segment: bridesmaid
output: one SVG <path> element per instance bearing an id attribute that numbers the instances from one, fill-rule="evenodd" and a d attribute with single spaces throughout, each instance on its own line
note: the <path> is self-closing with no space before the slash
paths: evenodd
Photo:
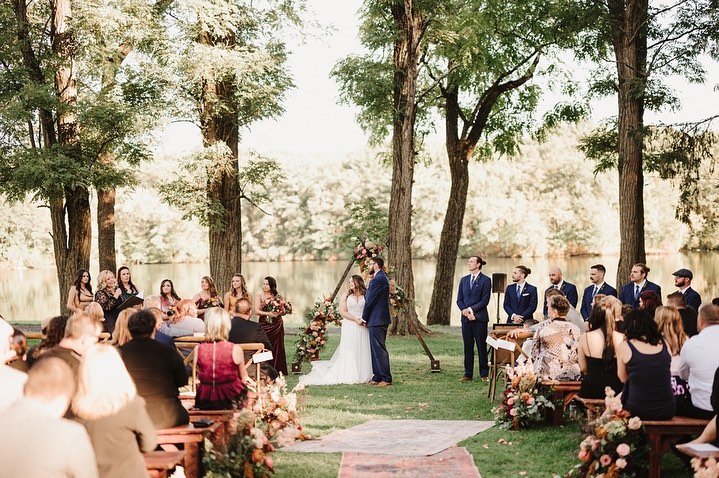
<path id="1" fill-rule="evenodd" d="M 168 311 L 175 308 L 181 299 L 175 290 L 173 282 L 169 279 L 165 279 L 161 282 L 160 291 L 160 299 L 161 309 L 163 313 L 167 314 Z"/>
<path id="2" fill-rule="evenodd" d="M 246 282 L 244 278 L 241 274 L 235 274 L 232 279 L 231 286 L 231 290 L 225 293 L 224 298 L 225 310 L 230 313 L 230 316 L 234 316 L 235 312 L 235 306 L 238 300 L 243 298 L 252 303 L 252 298 L 246 286 Z"/>
<path id="3" fill-rule="evenodd" d="M 118 286 L 121 292 L 120 298 L 123 302 L 132 296 L 136 295 L 138 294 L 138 290 L 131 280 L 131 274 L 129 268 L 126 266 L 121 266 L 117 272 Z"/>
<path id="4" fill-rule="evenodd" d="M 91 279 L 89 271 L 82 269 L 77 272 L 77 277 L 73 285 L 70 289 L 67 304 L 67 308 L 71 313 L 83 312 L 88 305 L 93 301 L 93 297 L 92 287 L 90 281 Z"/>
<path id="5" fill-rule="evenodd" d="M 108 270 L 102 270 L 98 276 L 98 289 L 95 295 L 95 301 L 102 307 L 104 315 L 103 327 L 104 331 L 112 334 L 119 311 L 117 309 L 122 302 L 120 298 L 121 292 L 117 285 L 116 279 L 113 273 Z"/>
<path id="6" fill-rule="evenodd" d="M 262 292 L 257 295 L 255 303 L 255 312 L 259 317 L 259 322 L 261 327 L 265 332 L 270 342 L 272 349 L 273 357 L 271 365 L 279 372 L 287 376 L 287 367 L 284 340 L 284 329 L 282 317 L 276 312 L 268 312 L 262 310 L 265 305 L 271 301 L 278 295 L 277 288 L 277 281 L 272 277 L 269 276 L 264 278 L 262 286 Z"/>
<path id="7" fill-rule="evenodd" d="M 195 302 L 197 309 L 197 314 L 199 318 L 203 318 L 206 309 L 213 307 L 223 307 L 213 279 L 207 275 L 201 278 L 201 290 L 191 299 Z"/>

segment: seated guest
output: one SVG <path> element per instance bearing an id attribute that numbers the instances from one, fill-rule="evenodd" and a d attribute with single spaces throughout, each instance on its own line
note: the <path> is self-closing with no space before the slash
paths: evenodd
<path id="1" fill-rule="evenodd" d="M 167 334 L 173 337 L 191 336 L 197 333 L 205 333 L 205 325 L 203 321 L 197 317 L 197 308 L 194 302 L 189 299 L 184 299 L 179 301 L 177 308 L 177 313 L 170 317 L 168 321 L 169 328 Z"/>
<path id="2" fill-rule="evenodd" d="M 683 403 L 680 415 L 698 418 L 711 418 L 714 414 L 710 399 L 715 373 L 719 365 L 719 306 L 707 304 L 700 308 L 698 318 L 698 326 L 699 334 L 687 340 L 681 350 L 680 377 L 688 381 L 691 398 L 691 402 Z"/>
<path id="3" fill-rule="evenodd" d="M 85 426 L 95 452 L 98 470 L 100 478 L 117 478 L 146 476 L 147 472 L 142 452 L 150 452 L 156 447 L 157 441 L 155 429 L 146 409 L 144 399 L 137 395 L 136 387 L 116 349 L 109 345 L 97 344 L 87 349 L 80 367 L 76 394 L 72 402 L 72 407 L 78 422 Z"/>
<path id="4" fill-rule="evenodd" d="M 188 385 L 188 375 L 182 360 L 175 350 L 152 339 L 155 332 L 156 320 L 153 314 L 146 310 L 141 310 L 132 315 L 129 320 L 128 326 L 132 339 L 120 348 L 120 353 L 127 369 L 134 381 L 139 395 L 144 398 L 148 413 L 156 428 L 168 428 L 189 423 L 189 416 L 178 397 L 178 388 Z"/>
<path id="5" fill-rule="evenodd" d="M 231 325 L 230 315 L 224 309 L 217 307 L 207 309 L 204 316 L 206 327 L 206 337 L 207 343 L 202 343 L 197 347 L 195 357 L 199 382 L 197 386 L 195 402 L 195 407 L 204 410 L 219 410 L 239 408 L 244 395 L 245 389 L 244 383 L 248 382 L 249 378 L 244 365 L 244 356 L 241 346 L 232 343 L 227 340 Z"/>
<path id="6" fill-rule="evenodd" d="M 624 409 L 644 420 L 670 420 L 675 414 L 675 401 L 670 376 L 671 358 L 668 348 L 664 343 L 655 322 L 646 310 L 637 309 L 626 315 L 626 340 L 617 347 L 617 366 L 619 378 L 625 383 L 621 399 Z"/>
<path id="7" fill-rule="evenodd" d="M 0 318 L 0 412 L 13 403 L 21 398 L 23 394 L 23 388 L 27 380 L 27 375 L 5 364 L 17 355 L 10 347 L 10 338 L 13 332 L 13 328 L 4 319 Z"/>
<path id="8" fill-rule="evenodd" d="M 566 315 L 571 305 L 564 296 L 554 296 L 549 299 L 548 313 L 550 317 L 549 322 L 535 333 L 531 357 L 534 363 L 535 372 L 544 380 L 574 381 L 581 377 L 578 361 L 577 350 L 577 341 L 581 333 L 577 326 L 566 321 Z"/>
<path id="9" fill-rule="evenodd" d="M 42 353 L 38 360 L 42 360 L 46 357 L 54 357 L 62 359 L 71 368 L 74 377 L 77 377 L 81 358 L 86 350 L 97 342 L 102 329 L 101 325 L 85 312 L 73 314 L 68 320 L 65 329 L 64 337 L 58 344 Z"/>
<path id="10" fill-rule="evenodd" d="M 661 299 L 654 290 L 645 290 L 640 293 L 639 300 L 639 309 L 646 310 L 652 318 L 657 307 L 661 306 Z"/>
<path id="11" fill-rule="evenodd" d="M 688 338 L 698 334 L 697 325 L 697 317 L 698 313 L 696 309 L 686 307 L 686 297 L 680 292 L 675 292 L 667 296 L 667 303 L 677 308 L 681 317 L 683 329 Z"/>
<path id="12" fill-rule="evenodd" d="M 86 431 L 80 424 L 61 418 L 66 411 L 75 391 L 75 381 L 72 371 L 62 359 L 51 357 L 40 360 L 30 369 L 24 390 L 25 396 L 0 413 L 0 422 L 4 431 L 0 436 L 0 450 L 2 450 L 2 462 L 0 466 L 0 477 L 11 477 L 96 478 L 98 473 L 94 452 Z"/>
<path id="13" fill-rule="evenodd" d="M 581 330 L 579 331 L 584 331 L 585 323 L 577 309 L 573 307 L 570 302 L 570 306 L 568 311 L 566 317 L 567 322 L 571 323 L 577 326 Z M 551 297 L 558 295 L 562 296 L 566 298 L 566 296 L 562 290 L 558 289 L 553 289 L 551 288 L 546 291 L 545 295 L 546 299 L 545 307 L 548 311 L 548 302 Z M 545 318 L 547 319 L 550 317 L 546 316 Z"/>
<path id="14" fill-rule="evenodd" d="M 175 347 L 172 337 L 163 332 L 163 330 L 168 330 L 165 321 L 166 315 L 158 308 L 153 307 L 145 309 L 152 313 L 156 320 L 155 333 L 154 339 L 157 341 L 174 349 Z"/>
<path id="15" fill-rule="evenodd" d="M 27 338 L 21 330 L 14 328 L 10 346 L 15 353 L 15 357 L 8 362 L 8 365 L 13 368 L 22 372 L 27 372 L 28 368 L 27 357 L 28 353 Z"/>
<path id="16" fill-rule="evenodd" d="M 236 344 L 251 343 L 262 343 L 266 350 L 272 351 L 270 342 L 265 332 L 259 324 L 250 320 L 252 310 L 252 306 L 250 300 L 246 298 L 240 298 L 235 302 L 234 317 L 232 318 L 228 341 Z M 263 380 L 268 378 L 272 380 L 277 379 L 278 373 L 268 362 L 261 363 L 260 375 Z M 244 350 L 244 357 L 245 363 L 249 361 L 255 351 L 249 350 Z"/>
<path id="17" fill-rule="evenodd" d="M 128 342 L 131 338 L 128 328 L 129 317 L 136 311 L 130 308 L 126 308 L 119 313 L 115 325 L 112 335 L 111 344 L 118 347 L 123 345 Z"/>
<path id="18" fill-rule="evenodd" d="M 43 328 L 44 337 L 39 345 L 30 350 L 28 357 L 28 364 L 30 368 L 44 351 L 55 346 L 63 339 L 68 318 L 67 316 L 58 316 L 50 319 Z"/>
<path id="19" fill-rule="evenodd" d="M 654 318 L 657 323 L 660 332 L 671 356 L 671 377 L 675 398 L 677 401 L 677 414 L 682 416 L 682 400 L 690 400 L 687 382 L 679 376 L 681 363 L 680 354 L 682 347 L 688 338 L 683 330 L 681 317 L 678 310 L 672 306 L 661 306 L 656 309 Z"/>
<path id="20" fill-rule="evenodd" d="M 102 306 L 96 302 L 91 302 L 86 308 L 84 312 L 88 314 L 94 318 L 101 323 L 104 321 L 104 312 Z"/>
<path id="21" fill-rule="evenodd" d="M 584 333 L 580 339 L 578 349 L 579 364 L 584 376 L 579 393 L 580 398 L 600 399 L 605 397 L 605 387 L 611 387 L 617 395 L 622 391 L 623 385 L 617 374 L 617 364 L 615 352 L 616 348 L 624 339 L 623 335 L 615 331 L 614 316 L 610 302 L 595 304 L 590 313 L 588 324 L 589 332 Z"/>
<path id="22" fill-rule="evenodd" d="M 688 444 L 701 444 L 708 443 L 718 447 L 719 441 L 717 438 L 717 418 L 715 415 L 709 422 L 699 437 L 687 443 Z"/>

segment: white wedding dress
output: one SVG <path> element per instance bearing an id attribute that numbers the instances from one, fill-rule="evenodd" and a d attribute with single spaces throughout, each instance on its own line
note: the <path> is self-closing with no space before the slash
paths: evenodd
<path id="1" fill-rule="evenodd" d="M 318 361 L 312 362 L 312 372 L 299 378 L 299 383 L 305 385 L 325 385 L 363 383 L 370 381 L 373 377 L 369 337 L 367 329 L 350 320 L 342 319 L 340 343 L 331 359 L 327 361 Z M 364 305 L 364 297 L 357 298 L 351 294 L 347 299 L 347 308 L 349 313 L 356 317 L 362 317 L 362 312 Z"/>

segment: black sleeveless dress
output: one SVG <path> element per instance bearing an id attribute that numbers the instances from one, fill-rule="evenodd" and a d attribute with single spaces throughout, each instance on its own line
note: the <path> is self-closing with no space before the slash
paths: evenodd
<path id="1" fill-rule="evenodd" d="M 606 361 L 602 358 L 586 357 L 587 363 L 587 371 L 582 381 L 579 393 L 579 397 L 591 399 L 601 399 L 605 398 L 605 387 L 610 386 L 616 395 L 622 392 L 623 385 L 617 374 L 617 364 L 615 358 Z"/>
<path id="2" fill-rule="evenodd" d="M 633 416 L 637 416 L 643 420 L 669 420 L 675 415 L 675 400 L 671 382 L 671 358 L 666 344 L 662 342 L 663 347 L 660 352 L 653 354 L 644 354 L 638 351 L 632 343 L 628 341 L 633 356 L 627 364 L 627 368 L 629 377 L 624 386 L 624 390 L 621 399 L 624 408 L 630 412 Z"/>

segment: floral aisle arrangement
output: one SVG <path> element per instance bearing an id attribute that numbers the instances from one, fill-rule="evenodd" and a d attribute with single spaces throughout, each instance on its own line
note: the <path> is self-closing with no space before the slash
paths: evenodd
<path id="1" fill-rule="evenodd" d="M 296 344 L 295 363 L 300 363 L 303 361 L 318 360 L 320 351 L 324 348 L 326 341 L 326 330 L 328 322 L 340 326 L 342 320 L 338 306 L 327 297 L 326 297 L 315 302 L 312 308 L 308 308 L 305 314 L 305 321 L 308 323 Z"/>
<path id="2" fill-rule="evenodd" d="M 364 240 L 354 248 L 354 257 L 361 273 L 363 273 L 367 270 L 370 260 L 374 257 L 380 256 L 382 251 L 382 245 L 368 240 Z"/>
<path id="3" fill-rule="evenodd" d="M 308 439 L 302 430 L 297 411 L 297 394 L 293 391 L 288 393 L 285 377 L 281 374 L 275 381 L 261 388 L 258 398 L 254 406 L 254 410 L 262 422 L 267 437 L 274 446 L 283 447 L 291 445 L 297 440 Z"/>
<path id="4" fill-rule="evenodd" d="M 269 312 L 278 313 L 278 317 L 292 314 L 292 307 L 291 303 L 286 300 L 279 294 L 274 297 L 265 301 L 262 305 L 261 310 L 265 312 Z M 266 316 L 265 319 L 268 323 L 272 323 L 274 319 L 273 317 Z"/>
<path id="5" fill-rule="evenodd" d="M 694 478 L 716 478 L 719 474 L 719 462 L 715 458 L 709 457 L 711 458 L 693 458 L 691 461 L 691 465 L 694 471 Z"/>
<path id="6" fill-rule="evenodd" d="M 644 476 L 648 465 L 648 444 L 641 420 L 637 417 L 630 417 L 628 411 L 622 409 L 621 400 L 616 397 L 612 389 L 607 386 L 605 400 L 606 408 L 602 415 L 593 422 L 594 432 L 581 442 L 578 457 L 581 462 L 568 472 L 567 477 L 586 478 L 613 477 L 615 478 Z"/>
<path id="7" fill-rule="evenodd" d="M 390 312 L 392 319 L 397 319 L 401 313 L 405 312 L 409 307 L 411 303 L 405 291 L 394 283 L 394 280 L 390 280 Z"/>
<path id="8" fill-rule="evenodd" d="M 270 441 L 265 432 L 258 424 L 262 424 L 253 412 L 244 410 L 238 413 L 236 431 L 229 438 L 226 446 L 221 448 L 213 446 L 209 440 L 205 440 L 206 453 L 203 459 L 207 478 L 240 478 L 245 477 L 264 478 L 274 474 L 274 467 L 273 462 L 269 454 L 276 449 Z"/>
<path id="9" fill-rule="evenodd" d="M 551 388 L 541 386 L 541 380 L 535 373 L 531 360 L 524 361 L 522 357 L 514 368 L 507 364 L 506 372 L 509 383 L 503 394 L 501 403 L 493 409 L 496 422 L 501 428 L 513 428 L 517 430 L 531 425 L 544 419 L 544 413 L 546 409 L 553 409 L 555 406 L 551 400 L 552 392 Z"/>

